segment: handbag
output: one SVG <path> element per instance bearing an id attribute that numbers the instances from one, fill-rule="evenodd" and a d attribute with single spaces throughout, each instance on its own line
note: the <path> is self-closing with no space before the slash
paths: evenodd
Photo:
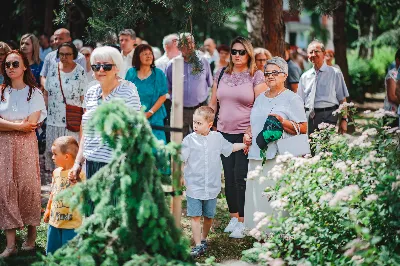
<path id="1" fill-rule="evenodd" d="M 66 128 L 71 131 L 74 132 L 79 132 L 81 124 L 82 118 L 84 112 L 82 107 L 80 107 L 72 105 L 67 104 L 65 96 L 62 88 L 62 84 L 59 65 L 58 66 L 58 75 L 60 86 L 61 91 L 63 98 L 64 103 L 66 107 Z"/>
<path id="2" fill-rule="evenodd" d="M 300 126 L 296 127 L 295 123 L 293 121 L 289 120 L 292 124 L 297 134 L 294 136 L 288 138 L 280 139 L 277 142 L 278 151 L 280 155 L 287 153 L 291 154 L 296 157 L 298 156 L 302 156 L 307 154 L 311 154 L 311 152 L 307 134 L 300 134 Z"/>

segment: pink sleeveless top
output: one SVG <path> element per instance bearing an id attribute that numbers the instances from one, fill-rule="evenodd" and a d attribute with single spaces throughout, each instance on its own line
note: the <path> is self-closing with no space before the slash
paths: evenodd
<path id="1" fill-rule="evenodd" d="M 220 106 L 217 126 L 217 130 L 223 132 L 223 133 L 236 134 L 244 133 L 247 128 L 250 124 L 250 114 L 255 98 L 254 87 L 264 82 L 264 76 L 261 71 L 257 70 L 252 78 L 249 71 L 238 73 L 234 73 L 230 74 L 224 73 L 217 89 L 217 96 Z M 217 82 L 221 71 L 221 68 L 215 75 L 214 80 Z"/>

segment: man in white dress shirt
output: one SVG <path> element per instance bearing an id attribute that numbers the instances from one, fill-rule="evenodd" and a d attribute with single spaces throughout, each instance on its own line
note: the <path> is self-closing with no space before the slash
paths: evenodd
<path id="1" fill-rule="evenodd" d="M 165 51 L 164 55 L 155 61 L 155 63 L 156 67 L 160 69 L 165 73 L 165 71 L 169 61 L 177 56 L 181 54 L 178 48 L 178 42 L 179 36 L 176 34 L 170 34 L 166 36 L 165 36 L 163 40 L 163 47 Z"/>
<path id="2" fill-rule="evenodd" d="M 136 32 L 131 29 L 123 29 L 119 34 L 119 40 L 121 51 L 121 52 L 123 59 L 123 66 L 119 73 L 119 76 L 124 79 L 127 71 L 128 71 L 128 69 L 132 67 L 132 62 L 134 51 L 136 40 Z"/>
<path id="3" fill-rule="evenodd" d="M 338 115 L 335 116 L 331 113 L 336 110 L 341 103 L 346 102 L 346 98 L 349 94 L 341 71 L 333 67 L 329 66 L 324 62 L 325 54 L 325 49 L 322 43 L 318 41 L 312 41 L 309 45 L 307 51 L 309 59 L 314 67 L 307 71 L 301 76 L 297 93 L 303 100 L 305 105 L 307 118 L 308 118 L 308 133 L 310 134 L 319 129 L 318 126 L 321 122 L 337 125 Z M 346 133 L 348 120 L 347 115 L 343 115 L 339 124 L 339 133 Z"/>

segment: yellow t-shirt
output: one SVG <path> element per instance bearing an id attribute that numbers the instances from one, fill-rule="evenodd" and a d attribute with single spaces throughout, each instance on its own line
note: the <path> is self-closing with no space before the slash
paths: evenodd
<path id="1" fill-rule="evenodd" d="M 68 176 L 69 170 L 62 171 L 62 167 L 53 170 L 53 175 L 51 189 L 51 193 L 53 196 L 53 201 L 51 205 L 49 224 L 57 228 L 70 229 L 74 229 L 79 228 L 82 222 L 82 218 L 78 210 L 71 211 L 69 207 L 66 203 L 61 200 L 55 200 L 57 194 L 63 190 L 74 185 L 69 182 Z M 85 176 L 83 172 L 81 172 L 80 177 L 81 181 L 85 181 Z"/>

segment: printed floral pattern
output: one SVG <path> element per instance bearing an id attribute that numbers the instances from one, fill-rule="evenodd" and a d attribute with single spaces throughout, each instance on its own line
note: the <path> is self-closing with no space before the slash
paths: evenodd
<path id="1" fill-rule="evenodd" d="M 251 76 L 249 71 L 242 72 L 229 74 L 225 73 L 224 74 L 221 80 L 226 84 L 231 87 L 233 87 L 248 83 L 253 83 L 253 87 L 264 82 L 264 76 L 262 72 L 258 70 L 259 71 L 256 71 L 253 77 Z M 222 69 L 218 70 L 213 79 L 217 81 L 219 76 Z"/>

